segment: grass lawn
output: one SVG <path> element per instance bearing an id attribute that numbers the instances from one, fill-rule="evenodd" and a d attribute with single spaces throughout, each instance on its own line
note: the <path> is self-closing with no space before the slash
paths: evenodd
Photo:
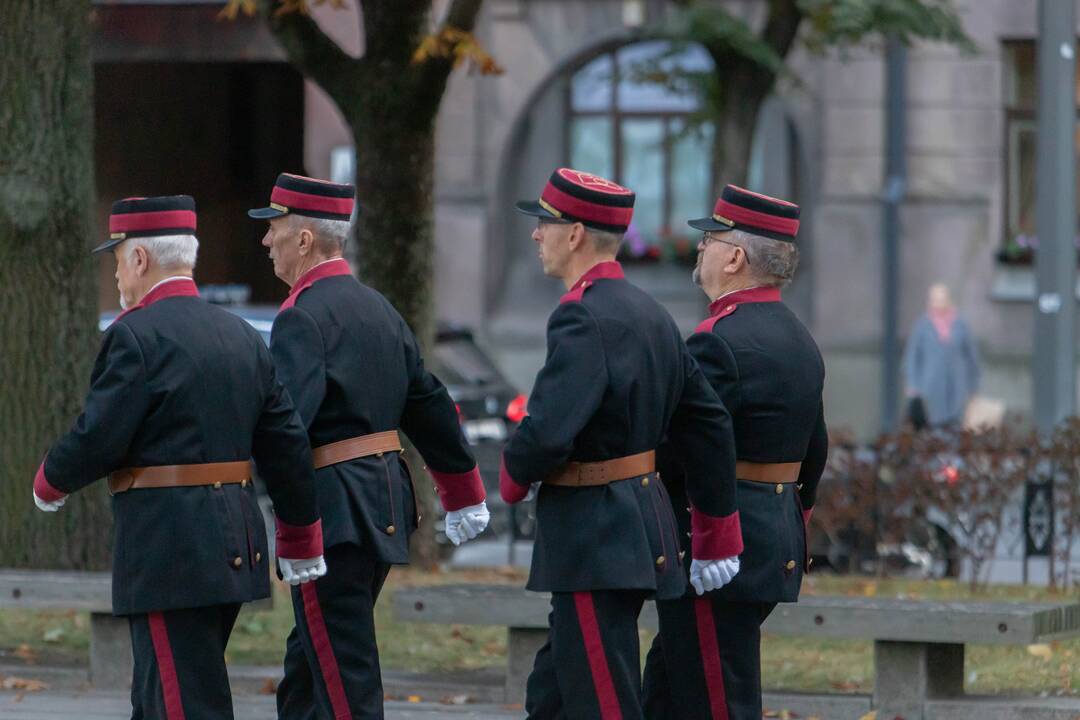
<path id="1" fill-rule="evenodd" d="M 384 668 L 419 671 L 460 670 L 502 665 L 505 659 L 505 629 L 396 623 L 391 617 L 389 597 L 398 587 L 465 582 L 523 584 L 523 573 L 492 571 L 435 573 L 395 567 L 391 573 L 376 614 L 382 664 Z M 763 643 L 763 680 L 766 688 L 834 692 L 869 692 L 872 688 L 872 644 L 868 642 L 766 637 Z M 1018 692 L 1076 693 L 1080 688 L 1080 640 L 1025 647 L 968 646 L 966 688 L 971 693 Z M 0 654 L 38 663 L 71 663 L 86 662 L 88 615 L 74 612 L 4 610 L 0 612 Z M 816 594 L 920 598 L 1037 601 L 1064 601 L 1071 596 L 1033 587 L 995 586 L 973 597 L 965 585 L 949 582 L 927 582 L 903 580 L 873 580 L 822 575 L 809 578 L 803 592 Z M 243 610 L 232 637 L 228 653 L 230 662 L 281 666 L 285 638 L 294 624 L 287 589 L 278 585 L 273 610 L 263 611 Z M 642 632 L 642 654 L 651 642 L 651 633 Z"/>

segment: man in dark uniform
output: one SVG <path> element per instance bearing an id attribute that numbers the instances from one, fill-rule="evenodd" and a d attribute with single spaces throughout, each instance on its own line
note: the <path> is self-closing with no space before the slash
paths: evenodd
<path id="1" fill-rule="evenodd" d="M 534 232 L 545 274 L 562 279 L 568 290 L 547 324 L 547 358 L 536 379 L 525 418 L 505 449 L 499 489 L 507 503 L 521 501 L 533 483 L 539 483 L 536 537 L 528 589 L 552 592 L 549 641 L 539 652 L 527 688 L 526 709 L 531 719 L 632 720 L 642 717 L 637 619 L 645 597 L 678 598 L 685 589 L 684 563 L 669 499 L 655 471 L 655 450 L 666 435 L 683 455 L 692 502 L 694 562 L 690 575 L 699 592 L 718 588 L 735 576 L 742 547 L 738 512 L 735 508 L 734 452 L 730 418 L 688 352 L 671 317 L 655 300 L 625 280 L 615 256 L 633 213 L 634 193 L 608 180 L 575 170 L 561 169 L 553 173 L 539 201 L 519 203 L 517 209 L 539 219 Z"/>
<path id="2" fill-rule="evenodd" d="M 415 336 L 383 295 L 357 281 L 342 256 L 354 203 L 354 187 L 283 173 L 272 190 L 270 206 L 248 214 L 270 222 L 262 244 L 268 248 L 276 275 L 292 288 L 272 328 L 271 351 L 281 379 L 296 404 L 312 445 L 329 572 L 325 581 L 302 586 L 293 592 L 296 626 L 288 639 L 284 678 L 277 691 L 280 718 L 383 718 L 383 696 L 374 627 L 374 606 L 391 565 L 409 562 L 408 537 L 418 526 L 419 514 L 409 470 L 401 456 L 399 430 L 404 431 L 420 451 L 434 479 L 446 516 L 446 533 L 454 544 L 473 538 L 485 528 L 489 518 L 481 476 L 461 430 L 455 406 L 441 382 L 425 368 Z"/>
<path id="3" fill-rule="evenodd" d="M 805 531 L 827 455 L 828 441 L 822 402 L 824 367 L 818 348 L 806 328 L 781 301 L 780 289 L 792 279 L 797 263 L 798 205 L 727 185 L 711 217 L 690 221 L 691 226 L 704 232 L 694 277 L 712 301 L 710 315 L 687 341 L 691 353 L 733 417 L 737 458 L 738 502 L 744 547 L 739 575 L 723 589 L 700 598 L 689 596 L 657 603 L 661 630 L 647 658 L 644 682 L 647 713 L 653 720 L 757 720 L 761 719 L 760 626 L 778 602 L 796 602 L 807 562 Z M 673 452 L 661 452 L 660 469 L 673 501 L 682 532 L 692 525 L 686 496 L 690 467 Z"/>
<path id="4" fill-rule="evenodd" d="M 113 612 L 129 616 L 135 662 L 132 689 L 133 719 L 233 718 L 224 651 L 242 602 L 270 596 L 267 536 L 251 479 L 250 458 L 254 457 L 278 514 L 277 550 L 282 573 L 292 583 L 304 582 L 325 572 L 309 445 L 296 411 L 276 378 L 272 360 L 259 335 L 240 318 L 201 300 L 191 276 L 197 252 L 195 204 L 189 196 L 126 199 L 113 204 L 109 240 L 93 251 L 113 250 L 122 305 L 126 309 L 105 332 L 82 413 L 70 431 L 52 446 L 34 478 L 34 499 L 41 510 L 56 511 L 68 495 L 107 475 L 114 513 Z"/>

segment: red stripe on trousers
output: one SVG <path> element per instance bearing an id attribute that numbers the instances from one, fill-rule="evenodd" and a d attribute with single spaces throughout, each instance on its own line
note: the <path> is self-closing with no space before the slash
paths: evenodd
<path id="1" fill-rule="evenodd" d="M 300 585 L 309 634 L 319 662 L 321 672 L 329 697 L 335 720 L 350 720 L 351 714 L 337 662 L 330 641 L 314 585 L 314 580 Z"/>
<path id="2" fill-rule="evenodd" d="M 622 720 L 621 710 L 614 686 L 601 637 L 591 592 L 574 592 L 574 599 L 594 686 L 599 702 L 602 720 Z"/>
<path id="3" fill-rule="evenodd" d="M 729 720 L 723 676 L 721 659 L 711 601 L 708 597 L 699 597 L 694 599 L 700 653 L 705 676 L 712 720 Z"/>
<path id="4" fill-rule="evenodd" d="M 163 612 L 150 612 L 148 616 L 149 625 L 165 702 L 166 720 L 185 720 L 176 668 L 166 627 Z"/>

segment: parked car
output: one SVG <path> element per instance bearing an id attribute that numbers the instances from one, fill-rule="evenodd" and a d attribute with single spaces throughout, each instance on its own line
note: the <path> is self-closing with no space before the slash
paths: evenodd
<path id="1" fill-rule="evenodd" d="M 486 536 L 506 538 L 511 531 L 514 539 L 528 539 L 534 535 L 534 516 L 531 502 L 509 507 L 502 502 L 498 490 L 498 481 L 501 451 L 509 435 L 525 415 L 526 398 L 515 389 L 476 342 L 470 329 L 461 326 L 439 325 L 429 363 L 434 373 L 442 380 L 455 403 L 465 436 L 476 457 L 488 496 L 487 503 L 492 516 Z M 248 294 L 243 286 L 202 286 L 199 294 L 243 319 L 258 331 L 268 346 L 273 322 L 278 306 L 247 303 Z M 103 333 L 120 312 L 115 310 L 100 313 L 99 328 Z M 450 542 L 444 537 L 441 514 L 436 523 L 437 537 L 442 543 Z"/>

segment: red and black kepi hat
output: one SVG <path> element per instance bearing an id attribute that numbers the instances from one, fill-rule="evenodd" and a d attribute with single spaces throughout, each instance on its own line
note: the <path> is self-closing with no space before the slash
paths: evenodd
<path id="1" fill-rule="evenodd" d="M 196 228 L 196 208 L 194 199 L 187 195 L 126 198 L 113 203 L 109 220 L 109 240 L 94 248 L 91 253 L 98 253 L 112 248 L 130 238 L 139 237 L 195 234 Z"/>
<path id="2" fill-rule="evenodd" d="M 350 184 L 339 184 L 288 173 L 283 173 L 278 176 L 271 194 L 269 207 L 249 210 L 248 214 L 251 218 L 268 220 L 288 214 L 292 214 L 324 219 L 347 221 L 351 220 L 355 199 L 355 187 Z"/>
<path id="3" fill-rule="evenodd" d="M 603 231 L 621 233 L 626 232 L 632 218 L 635 195 L 632 191 L 600 176 L 567 168 L 560 168 L 552 174 L 538 201 L 523 201 L 516 204 L 518 211 L 528 215 L 564 222 L 580 222 L 588 227 Z"/>
<path id="4" fill-rule="evenodd" d="M 746 190 L 730 184 L 724 188 L 711 217 L 687 221 L 690 226 L 699 230 L 711 232 L 723 232 L 738 229 L 781 241 L 794 242 L 799 226 L 800 209 L 798 205 L 779 199 Z"/>

